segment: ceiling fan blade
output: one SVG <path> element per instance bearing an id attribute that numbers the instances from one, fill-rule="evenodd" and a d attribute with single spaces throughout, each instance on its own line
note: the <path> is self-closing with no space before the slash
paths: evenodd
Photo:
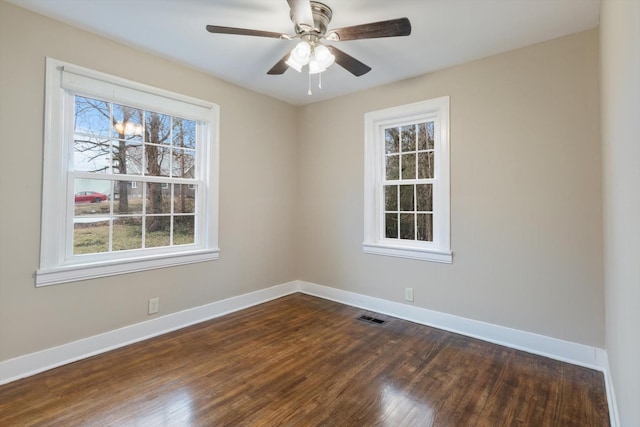
<path id="1" fill-rule="evenodd" d="M 297 25 L 304 25 L 314 29 L 314 25 L 315 27 L 312 11 L 311 4 L 309 0 L 287 0 L 291 10 L 292 15 Z"/>
<path id="2" fill-rule="evenodd" d="M 408 18 L 399 18 L 397 19 L 370 23 L 330 30 L 326 36 L 327 40 L 340 41 L 366 39 L 387 37 L 406 36 L 411 35 L 411 25 Z"/>
<path id="3" fill-rule="evenodd" d="M 361 76 L 367 73 L 372 69 L 370 67 L 351 56 L 339 49 L 330 45 L 326 46 L 335 57 L 335 62 L 357 77 Z"/>
<path id="4" fill-rule="evenodd" d="M 258 30 L 230 27 L 210 25 L 207 25 L 206 28 L 208 32 L 215 33 L 226 34 L 241 35 L 256 36 L 260 37 L 281 38 L 287 38 L 288 36 L 284 34 L 280 33 Z"/>
<path id="5" fill-rule="evenodd" d="M 286 63 L 290 55 L 289 51 L 285 56 L 274 65 L 267 73 L 269 75 L 280 75 L 285 73 L 289 67 Z"/>

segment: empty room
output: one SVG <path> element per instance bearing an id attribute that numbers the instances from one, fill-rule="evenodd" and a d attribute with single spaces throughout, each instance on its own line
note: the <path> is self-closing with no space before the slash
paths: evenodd
<path id="1" fill-rule="evenodd" d="M 640 0 L 321 0 L 0 0 L 0 426 L 640 426 L 640 111 Z"/>

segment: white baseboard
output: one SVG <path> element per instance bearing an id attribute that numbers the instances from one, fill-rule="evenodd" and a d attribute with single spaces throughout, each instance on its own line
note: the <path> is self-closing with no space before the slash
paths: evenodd
<path id="1" fill-rule="evenodd" d="M 227 314 L 281 297 L 298 291 L 298 282 L 295 281 L 234 297 L 175 313 L 166 315 L 100 334 L 4 361 L 0 362 L 0 385 L 33 375 L 60 366 L 166 333 Z"/>
<path id="2" fill-rule="evenodd" d="M 602 349 L 452 315 L 410 305 L 386 300 L 303 281 L 293 281 L 284 284 L 230 298 L 146 321 L 55 347 L 0 362 L 0 385 L 79 360 L 230 313 L 297 292 L 303 293 L 456 333 L 565 362 L 598 370 L 604 373 L 612 427 L 618 426 L 617 408 L 610 375 L 606 351 Z"/>
<path id="3" fill-rule="evenodd" d="M 300 282 L 299 287 L 301 292 L 353 306 L 365 309 L 471 337 L 570 363 L 598 370 L 604 370 L 606 365 L 606 354 L 604 349 L 589 346 L 487 323 L 427 309 L 355 293 L 307 282 Z"/>
<path id="4" fill-rule="evenodd" d="M 611 427 L 620 427 L 619 415 L 618 410 L 616 398 L 608 360 L 608 356 L 605 352 L 606 364 L 606 369 L 603 371 L 607 396 Z"/>

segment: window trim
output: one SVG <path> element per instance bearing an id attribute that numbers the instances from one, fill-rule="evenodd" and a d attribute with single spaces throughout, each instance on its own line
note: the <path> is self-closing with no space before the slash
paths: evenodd
<path id="1" fill-rule="evenodd" d="M 449 95 L 424 101 L 370 112 L 364 114 L 365 136 L 364 223 L 364 236 L 363 249 L 364 253 L 445 263 L 452 263 L 452 254 L 450 244 L 450 206 Z M 383 182 L 385 150 L 384 141 L 384 128 L 414 123 L 421 121 L 434 121 L 435 129 L 435 141 L 434 146 L 436 155 L 435 170 L 433 182 L 434 187 L 434 242 L 423 242 L 411 240 L 391 239 L 384 238 L 384 193 Z"/>
<path id="2" fill-rule="evenodd" d="M 46 64 L 43 174 L 40 264 L 35 276 L 35 283 L 37 287 L 166 267 L 219 259 L 218 235 L 219 105 L 193 98 L 63 62 L 47 57 Z M 198 244 L 163 248 L 141 252 L 127 257 L 121 254 L 103 260 L 88 256 L 84 262 L 75 257 L 72 262 L 65 253 L 68 216 L 66 196 L 61 197 L 61 188 L 67 188 L 68 150 L 64 148 L 66 131 L 73 123 L 73 108 L 68 101 L 71 97 L 68 92 L 97 97 L 174 115 L 207 123 L 204 139 L 208 142 L 199 155 L 203 156 L 198 162 L 208 162 L 209 167 L 202 176 L 204 187 L 202 193 L 203 213 Z M 178 104 L 185 107 L 186 111 L 181 110 Z"/>

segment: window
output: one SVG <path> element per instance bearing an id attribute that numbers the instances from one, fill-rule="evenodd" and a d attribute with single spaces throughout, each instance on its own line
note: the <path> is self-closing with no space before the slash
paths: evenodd
<path id="1" fill-rule="evenodd" d="M 40 267 L 36 275 L 36 285 L 40 286 L 169 266 L 217 259 L 218 151 L 218 107 L 213 104 L 75 66 L 47 58 L 42 234 Z"/>
<path id="2" fill-rule="evenodd" d="M 365 238 L 363 249 L 366 253 L 449 263 L 453 260 L 450 248 L 449 181 L 449 97 L 442 97 L 423 102 L 366 113 L 365 121 Z"/>

